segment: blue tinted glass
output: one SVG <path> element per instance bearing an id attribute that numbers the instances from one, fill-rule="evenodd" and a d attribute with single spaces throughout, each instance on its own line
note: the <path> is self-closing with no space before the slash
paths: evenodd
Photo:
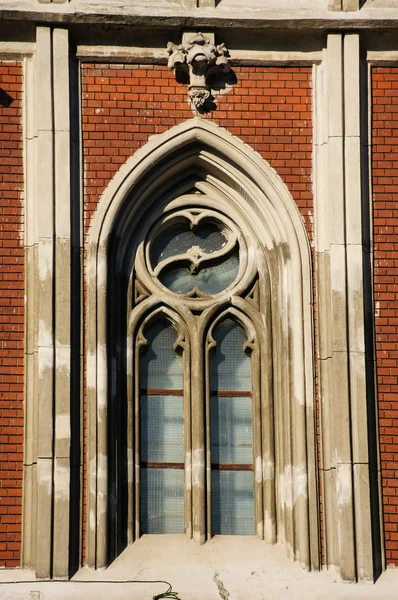
<path id="1" fill-rule="evenodd" d="M 252 387 L 251 382 L 251 366 L 250 357 L 244 352 L 243 347 L 247 339 L 243 328 L 237 324 L 234 320 L 228 318 L 219 323 L 213 331 L 213 337 L 216 342 L 216 347 L 211 355 L 210 385 L 212 390 L 228 390 L 251 391 Z"/>
<path id="2" fill-rule="evenodd" d="M 196 287 L 202 292 L 206 294 L 213 295 L 221 292 L 233 283 L 237 276 L 239 267 L 239 259 L 238 248 L 227 258 L 220 257 L 219 264 L 208 265 L 202 269 L 198 268 L 197 272 L 192 272 L 189 266 L 185 266 L 177 265 L 164 270 L 160 275 L 159 279 L 164 285 L 174 293 L 183 294 L 188 294 Z"/>
<path id="3" fill-rule="evenodd" d="M 221 471 L 213 470 L 211 476 L 212 512 L 212 534 L 233 535 L 251 535 L 255 534 L 254 508 L 254 476 L 252 471 Z"/>
<path id="4" fill-rule="evenodd" d="M 141 532 L 151 534 L 184 533 L 184 471 L 175 469 L 150 469 L 141 468 L 140 491 L 140 522 Z"/>
<path id="5" fill-rule="evenodd" d="M 184 462 L 183 405 L 183 396 L 151 396 L 141 395 L 140 428 L 141 460 L 145 462 L 169 462 L 180 463 Z"/>
<path id="6" fill-rule="evenodd" d="M 254 518 L 254 479 L 253 470 L 233 470 L 233 465 L 253 465 L 253 450 L 252 397 L 246 393 L 251 391 L 251 361 L 244 351 L 244 344 L 247 338 L 244 329 L 230 317 L 220 322 L 214 329 L 212 334 L 216 344 L 210 357 L 210 382 L 212 394 L 210 402 L 211 462 L 213 466 L 211 477 L 212 533 L 228 535 L 236 534 L 250 535 L 255 533 Z M 217 469 L 217 465 L 223 465 L 225 470 Z M 235 390 L 236 395 L 224 395 Z M 239 392 L 247 394 L 239 396 Z"/>
<path id="7" fill-rule="evenodd" d="M 151 248 L 151 262 L 154 268 L 162 261 L 173 256 L 185 253 L 194 246 L 198 246 L 203 252 L 210 253 L 221 249 L 226 243 L 226 239 L 218 227 L 214 224 L 207 222 L 192 229 L 190 229 L 189 223 L 183 223 L 174 226 L 168 229 L 158 236 Z"/>
<path id="8" fill-rule="evenodd" d="M 157 469 L 145 464 L 140 467 L 140 524 L 143 533 L 182 533 L 184 529 L 184 470 L 167 468 L 168 463 L 184 463 L 184 434 L 182 389 L 183 385 L 182 359 L 176 352 L 174 346 L 177 339 L 177 333 L 173 326 L 165 319 L 160 319 L 151 323 L 143 332 L 149 344 L 143 348 L 140 363 L 140 388 L 146 390 L 153 390 L 159 393 L 152 394 L 142 393 L 140 397 L 140 463 L 158 463 Z"/>
<path id="9" fill-rule="evenodd" d="M 174 345 L 177 339 L 177 333 L 174 327 L 165 319 L 161 319 L 151 324 L 145 329 L 144 334 L 148 342 L 147 346 L 142 348 L 140 364 L 140 387 L 146 389 L 150 388 L 171 389 L 182 389 L 183 382 L 182 363 L 182 358 L 175 352 Z"/>
<path id="10" fill-rule="evenodd" d="M 251 397 L 211 397 L 210 401 L 211 441 L 211 462 L 218 464 L 253 464 L 252 436 L 252 401 Z"/>

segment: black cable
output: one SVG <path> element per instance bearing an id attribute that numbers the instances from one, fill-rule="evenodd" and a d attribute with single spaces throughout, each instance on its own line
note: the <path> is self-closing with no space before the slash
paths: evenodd
<path id="1" fill-rule="evenodd" d="M 171 598 L 175 600 L 181 600 L 178 595 L 178 592 L 172 590 L 172 585 L 168 582 L 164 580 L 126 580 L 122 581 L 112 580 L 68 580 L 72 583 L 95 584 L 129 584 L 133 583 L 154 584 L 162 583 L 169 586 L 167 591 L 152 596 L 152 600 L 160 600 L 166 598 Z M 50 581 L 48 580 L 28 580 L 24 581 L 14 581 L 0 582 L 0 585 L 11 584 L 24 584 L 47 583 L 68 583 L 67 581 L 61 580 Z"/>

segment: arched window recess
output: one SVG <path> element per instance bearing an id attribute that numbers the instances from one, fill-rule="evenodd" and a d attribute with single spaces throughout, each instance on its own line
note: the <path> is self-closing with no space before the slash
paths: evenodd
<path id="1" fill-rule="evenodd" d="M 101 199 L 90 230 L 87 263 L 87 366 L 89 449 L 87 563 L 102 567 L 142 533 L 183 532 L 202 544 L 212 535 L 247 533 L 284 544 L 289 554 L 307 567 L 318 567 L 319 541 L 314 405 L 310 251 L 302 219 L 286 187 L 266 162 L 243 143 L 205 119 L 193 119 L 151 140 L 120 169 Z M 167 367 L 173 364 L 179 372 L 178 384 L 168 381 Z M 243 374 L 234 384 L 234 367 L 223 375 L 224 366 L 237 363 Z M 160 484 L 164 492 L 162 503 L 157 504 Z M 158 385 L 156 376 L 167 383 Z"/>
<path id="2" fill-rule="evenodd" d="M 136 441 L 128 440 L 135 459 L 135 469 L 128 477 L 135 487 L 135 496 L 131 496 L 129 513 L 136 515 L 134 539 L 143 533 L 185 532 L 201 543 L 217 534 L 256 534 L 270 542 L 275 542 L 275 488 L 273 478 L 274 450 L 270 305 L 269 279 L 266 261 L 255 244 L 254 234 L 242 233 L 240 216 L 231 211 L 229 217 L 204 203 L 208 198 L 194 194 L 186 194 L 167 205 L 162 216 L 149 224 L 141 245 L 137 251 L 135 267 L 130 279 L 131 312 L 127 340 L 129 362 L 134 365 L 133 380 L 137 383 L 129 386 L 129 406 L 136 406 L 132 420 Z M 185 478 L 180 477 L 180 489 L 174 488 L 175 498 L 183 498 L 179 520 L 163 518 L 164 526 L 152 526 L 153 514 L 159 516 L 164 509 L 152 497 L 165 498 L 169 496 L 169 481 L 178 481 L 174 470 L 183 469 L 182 454 L 178 463 L 142 459 L 143 455 L 158 455 L 161 444 L 142 436 L 151 417 L 145 406 L 158 404 L 159 420 L 173 398 L 183 396 L 179 411 L 184 427 Z M 149 323 L 159 327 L 160 315 L 163 321 L 167 318 L 175 329 L 175 341 L 163 352 L 170 358 L 177 349 L 184 355 L 183 379 L 178 388 L 167 387 L 167 369 L 161 373 L 166 387 L 142 386 L 142 378 L 148 378 L 148 372 L 142 369 L 143 353 L 148 347 Z M 162 469 L 164 489 L 148 486 L 149 476 L 160 482 Z M 263 457 L 272 476 L 264 480 Z M 230 365 L 218 384 L 217 377 Z M 174 443 L 165 439 L 163 445 Z"/>
<path id="3" fill-rule="evenodd" d="M 146 533 L 186 533 L 191 536 L 190 456 L 191 432 L 188 424 L 191 418 L 190 359 L 190 342 L 186 325 L 180 315 L 165 305 L 153 306 L 153 302 L 143 302 L 130 315 L 127 339 L 127 360 L 130 367 L 128 374 L 127 399 L 128 415 L 127 452 L 131 458 L 128 468 L 128 543 Z"/>
<path id="4" fill-rule="evenodd" d="M 275 492 L 274 481 L 264 477 L 263 457 L 268 456 L 267 463 L 274 462 L 274 449 L 273 428 L 269 426 L 273 421 L 272 398 L 272 374 L 268 364 L 262 360 L 262 355 L 270 356 L 266 348 L 270 339 L 257 317 L 257 329 L 248 315 L 232 306 L 211 319 L 206 338 L 206 395 L 207 515 L 208 537 L 217 534 L 256 534 L 260 539 L 264 539 L 264 520 L 268 525 L 273 524 L 265 533 L 266 540 L 272 543 L 276 540 L 275 523 Z"/>

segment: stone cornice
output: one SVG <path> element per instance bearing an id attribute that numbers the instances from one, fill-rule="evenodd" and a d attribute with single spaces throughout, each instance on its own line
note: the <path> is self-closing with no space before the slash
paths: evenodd
<path id="1" fill-rule="evenodd" d="M 176 9 L 153 9 L 149 7 L 119 6 L 111 4 L 93 3 L 77 1 L 61 4 L 41 4 L 33 0 L 18 0 L 18 9 L 15 8 L 16 1 L 8 2 L 3 0 L 0 4 L 0 19 L 52 24 L 83 24 L 124 25 L 149 28 L 188 29 L 224 28 L 245 30 L 258 29 L 311 30 L 394 29 L 398 28 L 398 9 L 390 8 L 363 8 L 359 11 L 349 12 L 330 11 L 326 9 L 296 9 L 292 18 L 292 11 L 285 9 L 263 9 L 242 11 L 238 9 L 223 10 L 218 8 Z"/>

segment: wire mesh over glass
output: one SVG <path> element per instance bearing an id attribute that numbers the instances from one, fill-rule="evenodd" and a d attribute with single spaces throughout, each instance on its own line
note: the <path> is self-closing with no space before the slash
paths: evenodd
<path id="1" fill-rule="evenodd" d="M 184 471 L 177 469 L 152 469 L 141 469 L 140 488 L 140 527 L 142 533 L 155 534 L 167 534 L 184 533 Z"/>
<path id="2" fill-rule="evenodd" d="M 209 295 L 214 295 L 219 293 L 233 283 L 237 276 L 239 265 L 239 257 L 237 248 L 235 248 L 232 254 L 227 258 L 223 257 L 218 260 L 218 264 L 211 264 L 193 271 L 189 265 L 185 266 L 179 265 L 169 267 L 162 272 L 159 277 L 162 284 L 173 292 L 179 294 L 188 294 L 196 288 L 202 292 Z"/>
<path id="3" fill-rule="evenodd" d="M 212 517 L 212 535 L 255 535 L 254 510 L 254 477 L 252 471 L 242 471 L 214 470 L 213 468 L 211 475 Z"/>
<path id="4" fill-rule="evenodd" d="M 184 533 L 184 433 L 183 410 L 183 371 L 182 358 L 175 349 L 177 332 L 167 319 L 159 319 L 150 324 L 144 333 L 148 343 L 142 350 L 140 364 L 140 523 L 141 533 Z"/>
<path id="5" fill-rule="evenodd" d="M 190 294 L 196 289 L 204 294 L 211 295 L 218 294 L 230 286 L 237 277 L 239 266 L 239 250 L 237 241 L 232 249 L 228 244 L 228 236 L 233 234 L 220 224 L 207 220 L 193 226 L 191 222 L 187 220 L 184 222 L 180 222 L 161 232 L 155 240 L 150 251 L 151 264 L 154 269 L 159 268 L 158 277 L 162 284 L 176 294 Z M 171 260 L 174 256 L 175 260 Z"/>
<path id="6" fill-rule="evenodd" d="M 184 254 L 194 246 L 198 247 L 204 252 L 210 254 L 215 251 L 221 250 L 227 243 L 226 237 L 222 233 L 217 225 L 207 221 L 204 224 L 196 226 L 194 230 L 190 227 L 190 222 L 180 223 L 171 227 L 163 232 L 155 241 L 151 249 L 151 263 L 155 268 L 161 261 L 174 256 Z"/>
<path id="7" fill-rule="evenodd" d="M 182 356 L 178 354 L 174 348 L 177 338 L 177 331 L 169 321 L 165 319 L 159 319 L 148 326 L 144 333 L 148 343 L 141 355 L 140 368 L 140 386 L 145 389 L 150 388 L 177 389 L 181 390 L 183 385 Z"/>
<path id="8" fill-rule="evenodd" d="M 211 523 L 212 534 L 230 534 L 251 535 L 255 533 L 254 510 L 253 438 L 251 360 L 244 350 L 246 335 L 242 327 L 233 319 L 227 317 L 217 325 L 212 334 L 216 344 L 210 355 L 210 433 L 211 473 Z"/>

